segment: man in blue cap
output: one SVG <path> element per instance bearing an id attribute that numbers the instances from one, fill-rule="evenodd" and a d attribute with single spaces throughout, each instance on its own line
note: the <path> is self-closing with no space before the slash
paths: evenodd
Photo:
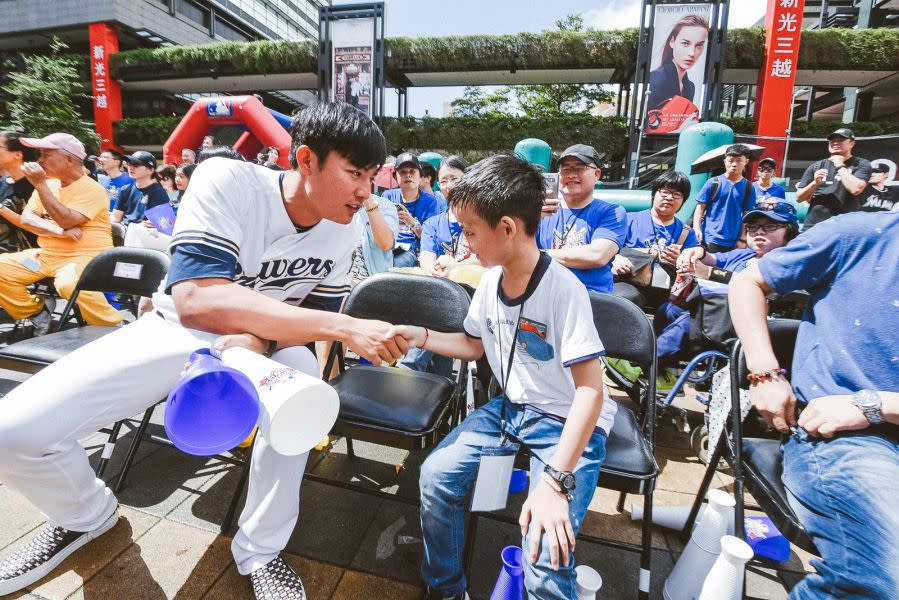
<path id="1" fill-rule="evenodd" d="M 401 187 L 386 191 L 382 196 L 395 203 L 397 208 L 400 224 L 394 251 L 394 267 L 413 267 L 418 261 L 423 222 L 441 212 L 441 204 L 434 195 L 420 189 L 421 177 L 421 164 L 416 154 L 405 152 L 397 156 L 394 177 Z"/>
<path id="2" fill-rule="evenodd" d="M 774 249 L 782 247 L 798 235 L 798 220 L 795 207 L 786 201 L 760 202 L 743 217 L 747 247 L 726 252 L 712 253 L 700 246 L 683 250 L 677 261 L 678 271 L 694 273 L 700 278 L 727 284 L 733 275 L 756 263 L 763 256 Z M 690 328 L 690 312 L 669 302 L 660 307 L 653 322 L 658 338 L 658 354 L 660 358 L 677 354 Z"/>

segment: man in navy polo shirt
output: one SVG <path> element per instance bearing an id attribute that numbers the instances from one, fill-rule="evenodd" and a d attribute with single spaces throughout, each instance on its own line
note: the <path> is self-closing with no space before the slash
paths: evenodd
<path id="1" fill-rule="evenodd" d="M 899 516 L 895 490 L 899 475 L 899 274 L 899 213 L 855 213 L 832 217 L 748 267 L 731 282 L 730 312 L 752 376 L 749 397 L 754 407 L 771 426 L 784 433 L 782 478 L 791 506 L 818 548 L 821 559 L 811 561 L 817 572 L 808 574 L 791 591 L 791 599 L 848 598 L 899 598 Z M 810 292 L 810 300 L 798 332 L 789 380 L 784 376 L 773 350 L 766 323 L 765 296 L 772 292 L 783 294 L 797 289 Z"/>
<path id="2" fill-rule="evenodd" d="M 560 188 L 562 199 L 558 204 L 551 201 L 544 205 L 543 216 L 537 234 L 538 247 L 542 249 L 555 260 L 571 270 L 588 289 L 603 293 L 613 293 L 613 278 L 610 263 L 623 244 L 627 228 L 627 219 L 624 207 L 596 199 L 593 195 L 595 183 L 601 175 L 599 164 L 601 157 L 591 145 L 577 144 L 566 149 L 559 158 Z"/>
<path id="3" fill-rule="evenodd" d="M 397 157 L 394 177 L 401 186 L 397 189 L 387 190 L 382 196 L 397 205 L 400 227 L 396 237 L 396 245 L 394 251 L 394 267 L 408 267 L 416 264 L 420 248 L 420 240 L 422 233 L 422 224 L 429 218 L 441 212 L 439 202 L 434 195 L 420 189 L 421 177 L 421 165 L 417 156 L 406 151 Z"/>
<path id="4" fill-rule="evenodd" d="M 734 144 L 727 148 L 724 159 L 725 173 L 707 181 L 697 196 L 697 204 L 693 218 L 693 228 L 700 242 L 711 252 L 726 252 L 734 248 L 739 237 L 743 214 L 756 204 L 756 193 L 750 182 L 743 177 L 743 172 L 751 158 L 750 149 L 744 144 Z"/>

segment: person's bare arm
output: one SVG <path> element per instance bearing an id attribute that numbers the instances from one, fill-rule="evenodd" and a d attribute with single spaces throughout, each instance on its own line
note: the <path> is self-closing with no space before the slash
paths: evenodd
<path id="1" fill-rule="evenodd" d="M 730 315 L 746 357 L 747 367 L 750 372 L 762 372 L 780 368 L 774 352 L 767 326 L 767 308 L 766 295 L 771 292 L 758 267 L 758 263 L 754 262 L 741 272 L 734 275 L 730 282 L 729 299 Z M 769 424 L 782 432 L 786 432 L 797 423 L 795 412 L 796 398 L 789 381 L 781 377 L 772 377 L 751 386 L 749 394 L 752 404 Z"/>
<path id="2" fill-rule="evenodd" d="M 398 326 L 394 328 L 393 333 L 403 337 L 409 345 L 430 351 L 436 354 L 451 358 L 457 358 L 468 362 L 480 359 L 484 354 L 484 350 L 482 340 L 469 336 L 464 333 L 444 333 L 416 326 Z"/>
<path id="3" fill-rule="evenodd" d="M 589 269 L 602 267 L 609 263 L 619 251 L 619 247 L 616 242 L 606 239 L 598 239 L 587 245 L 569 248 L 551 249 L 546 251 L 552 258 L 567 268 Z"/>
<path id="4" fill-rule="evenodd" d="M 860 430 L 869 427 L 870 423 L 862 410 L 853 403 L 853 396 L 848 394 L 819 397 L 812 400 L 799 416 L 798 423 L 809 435 L 816 437 L 831 438 L 838 432 Z M 899 392 L 880 391 L 876 393 L 881 397 L 881 410 L 884 420 L 890 423 L 899 424 Z"/>
<path id="5" fill-rule="evenodd" d="M 828 173 L 827 169 L 819 169 L 815 171 L 813 179 L 807 186 L 797 189 L 796 200 L 800 202 L 809 202 L 817 189 L 825 180 Z"/>
<path id="6" fill-rule="evenodd" d="M 115 223 L 121 223 L 124 218 L 124 211 L 115 209 L 110 213 L 110 220 Z"/>
<path id="7" fill-rule="evenodd" d="M 707 206 L 703 203 L 697 203 L 694 211 L 692 228 L 696 236 L 698 241 L 702 242 L 702 232 L 701 225 L 706 212 Z"/>
<path id="8" fill-rule="evenodd" d="M 22 170 L 35 188 L 39 196 L 42 205 L 49 215 L 59 226 L 65 230 L 82 225 L 89 220 L 88 217 L 77 211 L 68 208 L 61 203 L 53 193 L 47 182 L 47 175 L 39 163 L 27 162 L 22 165 Z"/>
<path id="9" fill-rule="evenodd" d="M 554 453 L 548 464 L 553 468 L 562 471 L 573 471 L 594 431 L 603 403 L 602 362 L 595 358 L 570 366 L 576 389 L 573 402 Z M 538 485 L 534 486 L 523 506 L 519 521 L 522 535 L 527 534 L 529 527 L 533 531 L 527 551 L 531 562 L 536 562 L 539 553 L 541 533 L 546 536 L 546 541 L 550 549 L 551 563 L 556 570 L 560 564 L 568 565 L 569 552 L 574 550 L 575 536 L 569 517 L 569 505 L 566 498 L 543 479 Z"/>
<path id="10" fill-rule="evenodd" d="M 356 319 L 343 314 L 296 307 L 264 296 L 224 278 L 186 280 L 175 284 L 171 291 L 181 323 L 186 327 L 223 335 L 245 333 L 250 333 L 260 338 L 277 342 L 280 347 L 302 345 L 318 341 L 339 341 L 361 356 L 376 364 L 398 359 L 409 349 L 404 340 L 390 333 L 391 325 L 384 322 Z"/>
<path id="11" fill-rule="evenodd" d="M 9 208 L 4 206 L 5 207 L 0 207 L 0 217 L 2 217 L 12 224 L 19 228 L 23 228 L 22 223 L 22 218 L 20 214 Z"/>
<path id="12" fill-rule="evenodd" d="M 370 198 L 363 204 L 363 209 L 367 211 L 367 215 L 370 223 L 374 240 L 380 249 L 386 251 L 390 250 L 394 247 L 395 239 L 393 232 L 387 223 L 378 207 L 378 203 L 374 199 Z"/>
<path id="13" fill-rule="evenodd" d="M 419 264 L 422 270 L 427 273 L 432 274 L 437 257 L 437 256 L 434 252 L 427 250 L 421 250 L 419 256 Z"/>
<path id="14" fill-rule="evenodd" d="M 854 196 L 857 196 L 863 192 L 866 188 L 867 182 L 855 176 L 848 167 L 842 167 L 838 169 L 838 173 L 840 176 L 840 182 L 847 191 Z"/>
<path id="15" fill-rule="evenodd" d="M 55 237 L 60 238 L 69 238 L 77 240 L 81 238 L 82 230 L 78 226 L 65 230 L 51 220 L 38 217 L 31 209 L 25 208 L 20 219 L 20 227 L 25 230 L 39 236 Z"/>

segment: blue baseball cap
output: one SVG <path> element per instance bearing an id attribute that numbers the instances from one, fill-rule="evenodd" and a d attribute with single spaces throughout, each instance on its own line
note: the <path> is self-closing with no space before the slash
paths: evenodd
<path id="1" fill-rule="evenodd" d="M 790 203 L 782 201 L 759 202 L 754 208 L 746 213 L 742 220 L 745 224 L 753 215 L 761 215 L 778 222 L 789 223 L 798 226 L 798 219 L 795 207 Z"/>

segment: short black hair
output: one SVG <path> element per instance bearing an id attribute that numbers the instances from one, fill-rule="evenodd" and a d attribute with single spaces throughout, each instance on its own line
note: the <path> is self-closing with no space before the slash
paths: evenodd
<path id="1" fill-rule="evenodd" d="M 420 171 L 421 177 L 430 177 L 432 183 L 435 183 L 437 179 L 437 170 L 431 164 L 427 162 L 423 162 L 421 165 L 421 169 Z"/>
<path id="2" fill-rule="evenodd" d="M 691 189 L 691 184 L 687 175 L 679 171 L 674 170 L 670 170 L 663 173 L 654 180 L 651 185 L 651 195 L 653 199 L 660 189 L 665 188 L 681 193 L 684 199 L 689 197 Z"/>
<path id="3" fill-rule="evenodd" d="M 244 157 L 231 146 L 215 146 L 201 151 L 196 161 L 200 163 L 208 159 L 216 157 L 222 157 L 240 161 L 245 161 Z"/>
<path id="4" fill-rule="evenodd" d="M 278 147 L 274 146 L 271 146 L 266 148 L 266 154 L 267 154 L 272 151 L 275 151 L 278 155 L 280 158 L 280 151 Z"/>
<path id="5" fill-rule="evenodd" d="M 346 103 L 321 102 L 299 110 L 294 117 L 290 131 L 292 139 L 290 162 L 292 168 L 297 169 L 296 152 L 299 147 L 305 145 L 311 148 L 323 165 L 332 151 L 341 155 L 356 167 L 362 169 L 376 168 L 383 164 L 386 158 L 386 142 L 383 134 L 376 124 L 364 113 Z"/>
<path id="6" fill-rule="evenodd" d="M 197 167 L 197 164 L 193 163 L 185 163 L 177 167 L 176 174 L 179 169 L 185 177 L 186 176 L 189 180 L 192 177 L 193 173 Z"/>
<path id="7" fill-rule="evenodd" d="M 730 146 L 726 149 L 725 156 L 743 156 L 752 161 L 752 150 L 745 144 L 739 143 L 735 143 Z"/>
<path id="8" fill-rule="evenodd" d="M 437 171 L 445 167 L 457 169 L 464 172 L 470 168 L 470 165 L 466 159 L 458 155 L 450 155 L 442 160 Z"/>
<path id="9" fill-rule="evenodd" d="M 21 143 L 21 138 L 24 137 L 21 133 L 10 131 L 0 131 L 0 138 L 2 138 L 7 148 L 11 152 L 20 152 L 24 161 L 26 162 L 35 160 L 37 158 L 38 154 L 37 150 L 28 147 Z"/>
<path id="10" fill-rule="evenodd" d="M 502 217 L 506 216 L 520 219 L 524 223 L 526 235 L 533 237 L 536 233 L 540 223 L 545 194 L 543 177 L 535 166 L 510 154 L 503 153 L 489 157 L 478 162 L 465 172 L 450 192 L 448 200 L 452 208 L 470 207 L 492 227 L 496 227 Z"/>

